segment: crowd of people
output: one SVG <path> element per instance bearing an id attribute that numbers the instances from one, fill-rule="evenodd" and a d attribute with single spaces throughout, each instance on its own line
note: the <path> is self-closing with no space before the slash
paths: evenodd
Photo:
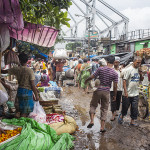
<path id="1" fill-rule="evenodd" d="M 84 93 L 88 94 L 89 89 L 96 88 L 96 90 L 94 90 L 92 99 L 90 103 L 90 110 L 89 112 L 91 120 L 87 127 L 91 129 L 94 124 L 94 118 L 98 104 L 102 105 L 100 106 L 101 117 L 101 126 L 100 131 L 105 133 L 105 121 L 106 121 L 109 104 L 109 100 L 112 114 L 111 121 L 114 121 L 119 112 L 122 100 L 122 105 L 121 112 L 118 117 L 118 123 L 122 125 L 124 116 L 126 116 L 129 108 L 131 105 L 131 121 L 129 125 L 136 126 L 135 120 L 137 119 L 138 111 L 138 99 L 139 93 L 138 86 L 139 82 L 143 80 L 142 72 L 140 71 L 141 61 L 141 57 L 135 56 L 133 63 L 129 65 L 129 67 L 124 68 L 120 64 L 120 58 L 118 57 L 110 56 L 105 59 L 100 60 L 96 59 L 91 61 L 87 58 L 81 59 L 80 56 L 70 60 L 60 59 L 53 59 L 46 62 L 40 59 L 36 60 L 32 59 L 28 60 L 28 56 L 23 53 L 19 54 L 20 66 L 16 67 L 6 70 L 2 70 L 3 74 L 15 75 L 18 82 L 18 86 L 10 86 L 3 80 L 0 81 L 3 85 L 8 91 L 15 92 L 17 96 L 16 111 L 20 112 L 22 116 L 26 116 L 33 111 L 34 104 L 34 100 L 38 102 L 39 98 L 38 91 L 36 87 L 39 86 L 49 86 L 49 81 L 55 81 L 59 86 L 63 86 L 63 67 L 66 66 L 70 67 L 74 72 L 74 86 L 84 89 Z M 15 96 L 9 100 L 15 102 Z M 91 83 L 91 80 L 95 83 L 94 87 Z M 6 109 L 6 105 L 4 104 L 2 109 Z"/>
<path id="2" fill-rule="evenodd" d="M 120 58 L 118 57 L 110 56 L 105 59 L 89 61 L 90 60 L 86 58 L 82 60 L 80 57 L 75 59 L 71 62 L 72 66 L 73 69 L 74 67 L 75 75 L 75 87 L 77 83 L 78 88 L 83 88 L 85 91 L 85 93 L 88 93 L 88 88 L 92 88 L 91 81 L 90 83 L 91 80 L 95 82 L 95 85 L 96 89 L 93 93 L 93 95 L 92 99 L 90 103 L 90 110 L 89 112 L 91 120 L 87 128 L 91 128 L 94 124 L 94 118 L 97 107 L 99 103 L 101 105 L 100 109 L 101 115 L 100 121 L 101 119 L 101 127 L 100 131 L 105 133 L 105 121 L 107 117 L 108 108 L 110 103 L 111 110 L 112 114 L 111 121 L 113 121 L 117 118 L 115 117 L 118 116 L 118 123 L 121 124 L 123 123 L 123 119 L 127 114 L 127 112 L 130 106 L 131 112 L 130 116 L 131 118 L 130 125 L 132 126 L 136 126 L 138 125 L 134 122 L 137 118 L 138 114 L 138 107 L 139 91 L 138 86 L 139 88 L 139 83 L 144 79 L 143 75 L 145 74 L 141 71 L 141 66 L 142 58 L 138 56 L 135 56 L 133 62 L 131 62 L 126 68 L 125 65 L 120 65 Z M 121 101 L 122 103 L 122 107 L 120 107 L 121 105 Z"/>

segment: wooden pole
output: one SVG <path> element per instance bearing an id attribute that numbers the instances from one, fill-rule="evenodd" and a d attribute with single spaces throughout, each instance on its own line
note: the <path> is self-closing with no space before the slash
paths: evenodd
<path id="1" fill-rule="evenodd" d="M 149 121 L 150 119 L 150 85 L 149 83 L 148 90 L 148 102 L 149 108 L 148 106 L 149 112 Z"/>
<path id="2" fill-rule="evenodd" d="M 2 56 L 2 52 L 0 50 L 0 78 L 1 76 L 1 66 Z"/>

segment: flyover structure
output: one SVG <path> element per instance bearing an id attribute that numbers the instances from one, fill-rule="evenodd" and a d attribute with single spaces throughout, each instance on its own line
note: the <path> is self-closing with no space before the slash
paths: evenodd
<path id="1" fill-rule="evenodd" d="M 115 40 L 119 40 L 123 34 L 124 40 L 126 40 L 128 36 L 128 27 L 129 19 L 124 15 L 116 9 L 107 3 L 103 0 L 71 0 L 73 5 L 69 8 L 68 12 L 69 16 L 71 19 L 71 27 L 65 31 L 64 39 L 68 41 L 79 40 L 84 40 L 89 35 L 86 33 L 93 32 L 97 32 L 97 37 L 95 38 L 108 37 Z"/>

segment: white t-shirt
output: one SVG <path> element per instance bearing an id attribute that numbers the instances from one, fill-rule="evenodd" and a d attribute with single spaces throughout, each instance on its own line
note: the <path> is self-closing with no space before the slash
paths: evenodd
<path id="1" fill-rule="evenodd" d="M 122 91 L 123 89 L 123 85 L 121 76 L 121 72 L 118 70 L 114 69 L 118 75 L 118 80 L 117 87 L 117 91 Z M 111 87 L 110 91 L 113 91 L 113 81 Z"/>
<path id="2" fill-rule="evenodd" d="M 139 95 L 139 91 L 138 87 L 139 85 L 140 77 L 139 72 L 137 67 L 137 69 L 132 66 L 128 67 L 130 68 L 125 69 L 125 71 L 123 75 L 123 79 L 126 80 L 127 90 L 128 96 L 130 97 L 134 97 Z M 123 94 L 124 96 L 124 91 Z"/>
<path id="3" fill-rule="evenodd" d="M 78 64 L 78 60 L 75 60 L 73 64 L 73 67 L 76 67 Z"/>

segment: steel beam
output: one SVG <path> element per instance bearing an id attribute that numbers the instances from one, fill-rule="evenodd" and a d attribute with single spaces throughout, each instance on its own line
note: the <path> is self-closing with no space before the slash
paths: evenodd
<path id="1" fill-rule="evenodd" d="M 108 20 L 113 23 L 114 23 L 116 22 L 109 17 L 96 8 L 94 9 L 101 15 Z M 79 0 L 82 2 L 87 5 L 92 9 L 92 6 L 89 4 L 88 3 L 86 0 Z"/>
<path id="2" fill-rule="evenodd" d="M 120 21 L 112 25 L 105 29 L 100 32 L 100 34 L 102 34 L 114 28 L 114 27 L 119 25 L 124 22 L 124 20 L 120 20 Z"/>
<path id="3" fill-rule="evenodd" d="M 85 16 L 86 14 L 78 5 L 74 0 L 71 1 L 78 7 L 78 8 Z"/>
<path id="4" fill-rule="evenodd" d="M 125 20 L 129 22 L 129 18 L 128 18 L 117 10 L 104 1 L 102 0 L 97 0 L 107 7 L 117 14 Z"/>

